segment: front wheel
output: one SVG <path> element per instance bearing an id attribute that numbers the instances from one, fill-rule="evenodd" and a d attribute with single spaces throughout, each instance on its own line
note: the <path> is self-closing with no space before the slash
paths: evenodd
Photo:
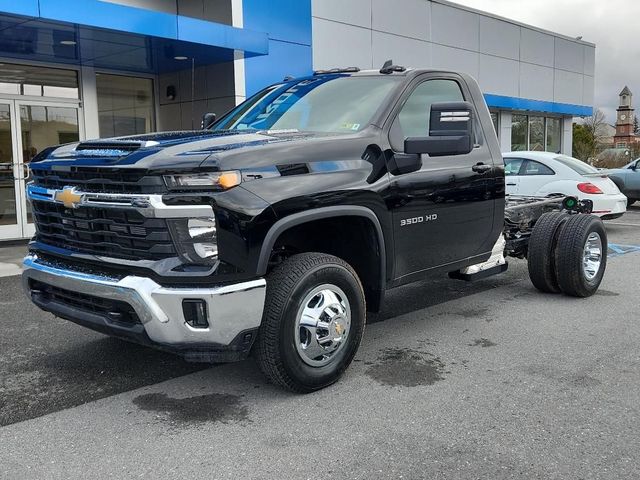
<path id="1" fill-rule="evenodd" d="M 267 290 L 264 314 L 256 345 L 256 354 L 258 365 L 270 381 L 289 390 L 303 393 L 310 392 L 326 387 L 339 379 L 351 362 L 357 351 L 364 331 L 366 310 L 363 289 L 356 273 L 346 262 L 334 256 L 318 253 L 305 253 L 290 257 L 272 271 L 267 278 Z"/>
<path id="2" fill-rule="evenodd" d="M 631 206 L 639 200 L 637 199 L 628 198 L 627 205 L 627 207 L 629 207 Z"/>

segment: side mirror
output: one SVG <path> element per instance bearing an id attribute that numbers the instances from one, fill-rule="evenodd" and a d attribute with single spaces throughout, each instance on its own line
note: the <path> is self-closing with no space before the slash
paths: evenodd
<path id="1" fill-rule="evenodd" d="M 216 114 L 214 113 L 205 113 L 202 118 L 201 124 L 201 128 L 203 129 L 207 129 L 210 127 L 215 123 L 216 119 Z"/>
<path id="2" fill-rule="evenodd" d="M 410 137 L 405 139 L 405 154 L 426 154 L 433 156 L 461 155 L 470 153 L 473 149 L 474 140 L 473 123 L 473 106 L 468 102 L 446 102 L 431 104 L 429 137 Z"/>

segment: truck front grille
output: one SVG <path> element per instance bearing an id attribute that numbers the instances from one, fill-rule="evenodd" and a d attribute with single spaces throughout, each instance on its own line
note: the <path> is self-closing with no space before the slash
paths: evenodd
<path id="1" fill-rule="evenodd" d="M 51 246 L 62 248 L 84 254 L 96 255 L 134 260 L 158 260 L 176 256 L 176 252 L 165 219 L 146 218 L 132 208 L 100 208 L 92 207 L 68 208 L 61 204 L 51 202 L 34 200 L 32 204 L 36 228 L 36 240 Z"/>
<path id="2" fill-rule="evenodd" d="M 139 318 L 132 306 L 125 302 L 92 296 L 64 289 L 38 281 L 31 279 L 29 282 L 29 287 L 32 295 L 37 295 L 40 301 L 46 303 L 53 302 L 75 308 L 75 309 L 105 317 L 114 322 L 122 323 L 130 325 L 141 323 Z"/>
<path id="3" fill-rule="evenodd" d="M 72 171 L 66 172 L 38 169 L 34 164 L 31 169 L 32 179 L 35 185 L 50 189 L 61 189 L 65 187 L 75 187 L 84 192 L 119 193 L 165 193 L 167 189 L 161 176 L 153 176 L 145 175 L 145 170 L 135 169 L 104 169 L 84 167 L 83 168 L 73 167 Z"/>

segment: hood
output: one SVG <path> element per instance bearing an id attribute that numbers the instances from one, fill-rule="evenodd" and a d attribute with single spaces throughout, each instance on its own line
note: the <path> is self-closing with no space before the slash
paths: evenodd
<path id="1" fill-rule="evenodd" d="M 150 170 L 183 170 L 197 169 L 212 157 L 216 158 L 208 163 L 208 168 L 215 168 L 221 156 L 230 152 L 242 150 L 255 156 L 255 148 L 273 144 L 283 145 L 304 142 L 314 138 L 328 136 L 309 132 L 285 131 L 205 131 L 194 131 L 167 132 L 84 141 L 51 148 L 41 152 L 32 162 L 33 168 L 90 167 L 130 168 Z"/>

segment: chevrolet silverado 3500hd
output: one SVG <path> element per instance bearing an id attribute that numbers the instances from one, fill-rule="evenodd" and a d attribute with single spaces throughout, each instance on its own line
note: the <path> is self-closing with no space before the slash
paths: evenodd
<path id="1" fill-rule="evenodd" d="M 572 198 L 506 198 L 503 161 L 487 106 L 475 80 L 461 73 L 405 68 L 387 64 L 379 71 L 331 70 L 269 86 L 201 131 L 170 132 L 82 142 L 45 149 L 31 164 L 31 182 L 27 187 L 37 230 L 24 263 L 23 285 L 32 301 L 43 310 L 106 334 L 177 353 L 189 361 L 212 362 L 238 360 L 252 352 L 269 380 L 293 391 L 312 392 L 336 381 L 352 361 L 362 338 L 367 311 L 379 310 L 386 290 L 442 272 L 461 279 L 479 278 L 506 270 L 505 254 L 528 259 L 531 280 L 539 290 L 585 297 L 596 292 L 605 270 L 607 242 L 602 222 L 589 214 L 589 205 Z"/>

